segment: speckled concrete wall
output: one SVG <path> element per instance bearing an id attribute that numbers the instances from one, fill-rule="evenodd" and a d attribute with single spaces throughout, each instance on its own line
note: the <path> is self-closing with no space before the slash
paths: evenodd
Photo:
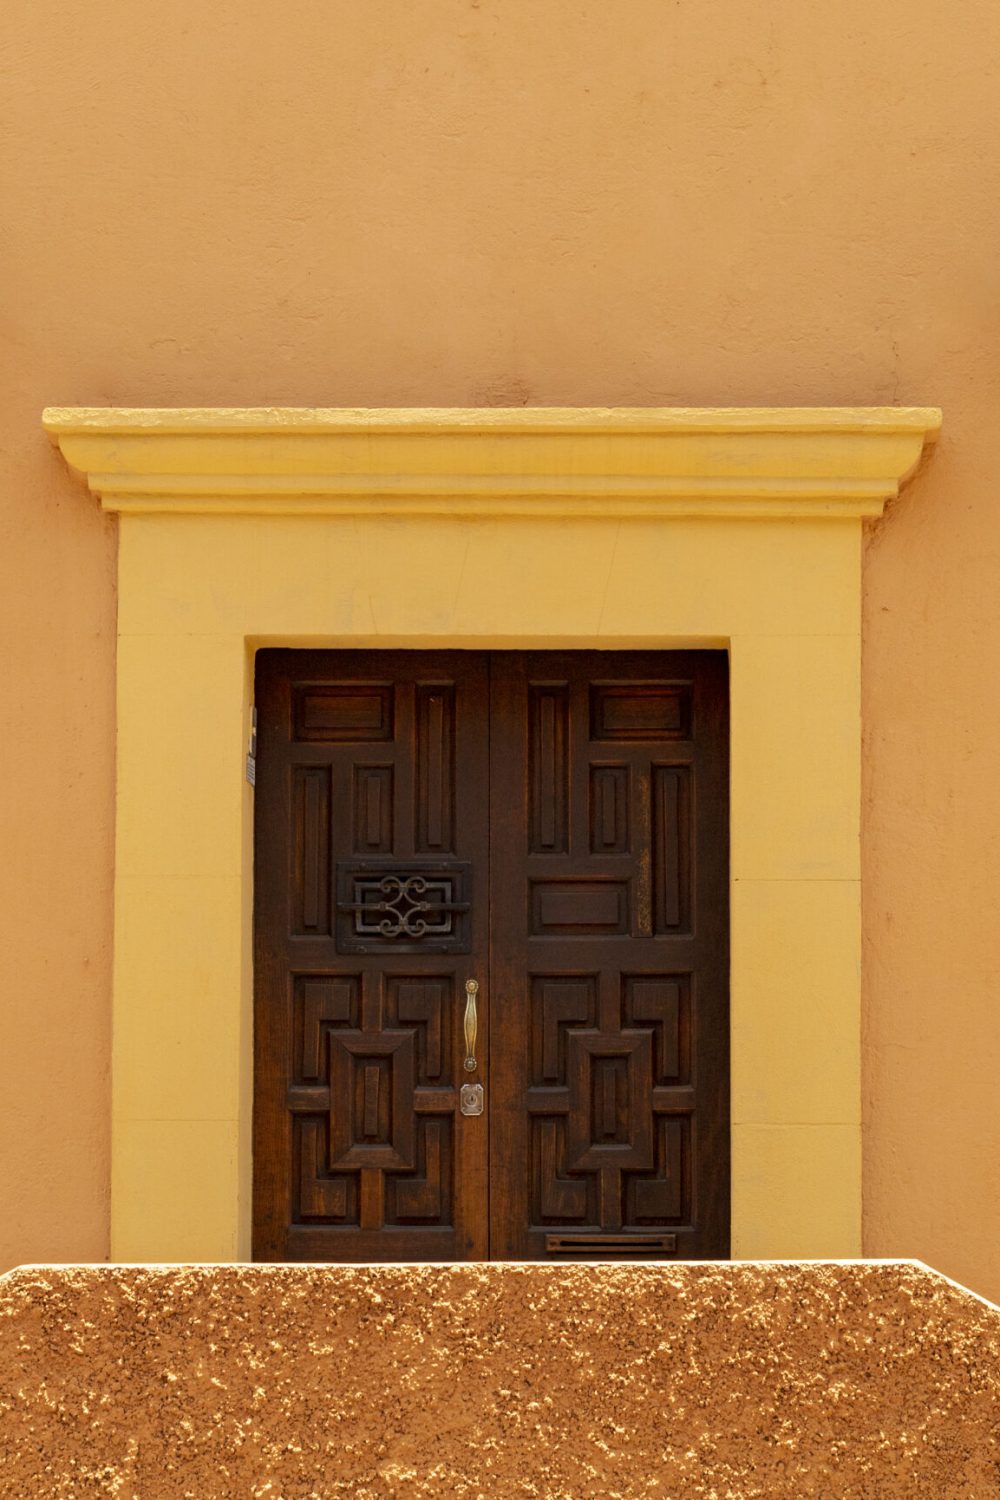
<path id="1" fill-rule="evenodd" d="M 247 1500 L 325 1500 L 334 1496 L 566 1497 L 669 1497 L 959 1500 L 1000 1495 L 1000 1311 L 916 1263 L 603 1266 L 23 1268 L 0 1280 L 0 1497 Z"/>

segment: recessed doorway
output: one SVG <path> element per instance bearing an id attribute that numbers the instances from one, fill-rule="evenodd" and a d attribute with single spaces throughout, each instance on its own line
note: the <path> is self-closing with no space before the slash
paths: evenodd
<path id="1" fill-rule="evenodd" d="M 260 651 L 255 692 L 259 718 L 255 860 L 254 1258 L 330 1261 L 711 1257 L 729 1255 L 730 1155 L 728 949 L 728 661 L 723 651 Z"/>

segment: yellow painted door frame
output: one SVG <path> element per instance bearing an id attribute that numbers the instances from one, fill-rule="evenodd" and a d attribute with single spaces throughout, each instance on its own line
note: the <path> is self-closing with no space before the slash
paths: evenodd
<path id="1" fill-rule="evenodd" d="M 852 1256 L 860 1253 L 860 547 L 862 519 L 879 515 L 940 425 L 933 409 L 737 410 L 52 410 L 44 417 L 50 435 L 108 509 L 120 513 L 113 1087 L 112 1254 L 120 1260 L 234 1260 L 250 1250 L 252 792 L 244 776 L 255 650 L 264 645 L 526 648 L 727 647 L 731 666 L 733 1255 L 740 1257 Z"/>

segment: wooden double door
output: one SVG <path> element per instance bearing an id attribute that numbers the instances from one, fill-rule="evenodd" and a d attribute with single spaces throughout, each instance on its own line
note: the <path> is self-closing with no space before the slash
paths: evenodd
<path id="1" fill-rule="evenodd" d="M 259 653 L 255 885 L 254 1258 L 341 1261 L 727 1256 L 729 1248 L 728 793 L 727 661 L 723 652 L 270 651 Z"/>

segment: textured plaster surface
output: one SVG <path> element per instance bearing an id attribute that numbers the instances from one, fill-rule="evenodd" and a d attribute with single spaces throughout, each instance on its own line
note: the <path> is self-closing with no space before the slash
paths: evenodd
<path id="1" fill-rule="evenodd" d="M 322 1500 L 335 1496 L 540 1497 L 675 1497 L 858 1500 L 986 1500 L 1000 1492 L 1000 1312 L 917 1264 L 787 1264 L 606 1266 L 21 1268 L 0 1283 L 0 1497 L 186 1500 Z"/>
<path id="2" fill-rule="evenodd" d="M 997 247 L 1000 241 L 1000 10 L 994 0 L 844 0 L 833 6 L 782 0 L 503 1 L 302 0 L 290 10 L 263 0 L 175 0 L 170 6 L 7 0 L 4 9 L 3 359 L 0 363 L 0 508 L 3 788 L 0 792 L 0 975 L 4 1044 L 0 1061 L 0 1261 L 98 1259 L 107 1252 L 112 836 L 114 765 L 114 525 L 66 472 L 38 425 L 45 404 L 521 405 L 941 404 L 947 417 L 938 453 L 876 532 L 865 563 L 865 1250 L 919 1256 L 1000 1299 L 1000 1023 L 1000 815 L 997 579 L 1000 557 Z"/>

